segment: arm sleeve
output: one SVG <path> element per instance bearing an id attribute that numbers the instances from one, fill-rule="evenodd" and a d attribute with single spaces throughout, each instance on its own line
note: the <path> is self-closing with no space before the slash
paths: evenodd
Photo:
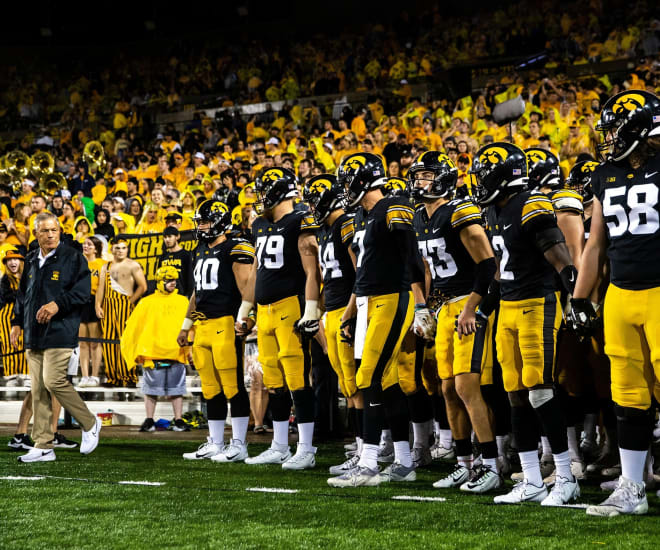
<path id="1" fill-rule="evenodd" d="M 74 308 L 82 306 L 86 304 L 90 301 L 91 293 L 91 273 L 86 262 L 82 254 L 78 253 L 72 256 L 71 268 L 74 273 L 71 287 L 58 297 L 55 301 L 61 313 L 65 315 L 71 312 Z"/>

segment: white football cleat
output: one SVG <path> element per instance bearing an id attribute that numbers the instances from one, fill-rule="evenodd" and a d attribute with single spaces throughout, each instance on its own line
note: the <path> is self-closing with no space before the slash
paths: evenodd
<path id="1" fill-rule="evenodd" d="M 435 444 L 430 448 L 432 458 L 435 460 L 439 460 L 448 461 L 456 459 L 455 451 L 453 447 L 448 448 L 444 447 L 438 442 L 437 445 Z"/>
<path id="2" fill-rule="evenodd" d="M 187 460 L 195 460 L 210 459 L 214 456 L 222 452 L 222 447 L 214 443 L 211 437 L 207 437 L 207 442 L 200 445 L 197 450 L 193 452 L 183 453 L 183 458 Z"/>
<path id="3" fill-rule="evenodd" d="M 211 457 L 211 461 L 221 463 L 240 462 L 245 460 L 248 456 L 247 445 L 239 440 L 233 439 L 231 443 L 223 448 L 221 452 Z"/>
<path id="4" fill-rule="evenodd" d="M 580 495 L 580 489 L 577 479 L 569 480 L 560 476 L 557 476 L 553 487 L 549 494 L 541 503 L 542 506 L 562 506 L 576 500 Z"/>
<path id="5" fill-rule="evenodd" d="M 286 470 L 300 470 L 315 468 L 315 457 L 316 447 L 311 447 L 312 450 L 303 450 L 299 444 L 296 453 L 292 456 L 282 463 L 282 468 Z"/>
<path id="6" fill-rule="evenodd" d="M 462 491 L 480 494 L 493 490 L 498 489 L 503 485 L 503 481 L 501 477 L 498 473 L 487 466 L 482 466 L 475 470 L 471 478 L 467 481 L 460 485 L 460 490 Z"/>
<path id="7" fill-rule="evenodd" d="M 422 466 L 426 466 L 432 463 L 433 458 L 429 447 L 413 447 L 411 450 L 411 455 L 413 463 L 414 469 Z"/>
<path id="8" fill-rule="evenodd" d="M 617 487 L 614 491 L 604 502 L 599 505 L 589 506 L 586 511 L 587 515 L 603 517 L 613 517 L 622 514 L 642 515 L 648 513 L 648 504 L 646 496 L 645 487 L 643 483 L 637 483 L 622 476 L 620 476 Z"/>
<path id="9" fill-rule="evenodd" d="M 360 457 L 356 454 L 349 458 L 343 463 L 339 465 L 331 466 L 329 469 L 329 473 L 333 475 L 340 475 L 344 474 L 348 472 L 357 466 Z"/>
<path id="10" fill-rule="evenodd" d="M 381 479 L 377 470 L 372 470 L 365 467 L 357 466 L 357 467 L 342 475 L 337 477 L 329 478 L 327 481 L 329 486 L 337 488 L 368 486 L 377 486 L 381 483 Z"/>
<path id="11" fill-rule="evenodd" d="M 458 487 L 470 479 L 470 470 L 461 465 L 456 464 L 453 471 L 447 476 L 433 483 L 433 488 L 449 488 Z"/>
<path id="12" fill-rule="evenodd" d="M 513 486 L 512 491 L 504 495 L 499 495 L 494 498 L 494 503 L 499 504 L 517 504 L 525 502 L 542 502 L 548 495 L 547 489 L 544 483 L 541 487 L 532 484 L 525 480 Z"/>
<path id="13" fill-rule="evenodd" d="M 19 462 L 27 463 L 36 462 L 46 462 L 55 461 L 56 457 L 55 453 L 53 449 L 48 449 L 32 448 L 27 454 L 19 456 L 18 459 Z"/>
<path id="14" fill-rule="evenodd" d="M 101 419 L 97 418 L 94 426 L 88 431 L 82 431 L 82 438 L 80 446 L 80 453 L 85 455 L 89 454 L 95 450 L 99 442 L 102 423 Z"/>
<path id="15" fill-rule="evenodd" d="M 288 445 L 284 445 L 280 446 L 274 443 L 267 449 L 255 457 L 249 457 L 245 459 L 245 463 L 252 465 L 275 464 L 282 464 L 288 460 L 292 456 Z"/>
<path id="16" fill-rule="evenodd" d="M 409 482 L 417 480 L 414 463 L 411 467 L 406 467 L 396 461 L 393 463 L 380 473 L 380 482 Z"/>
<path id="17" fill-rule="evenodd" d="M 394 451 L 393 440 L 387 439 L 380 443 L 378 453 L 377 461 L 384 463 L 390 463 L 394 462 L 394 458 L 395 456 Z"/>

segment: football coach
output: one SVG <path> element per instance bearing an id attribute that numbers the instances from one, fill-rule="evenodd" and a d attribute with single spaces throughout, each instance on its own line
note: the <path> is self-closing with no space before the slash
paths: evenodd
<path id="1" fill-rule="evenodd" d="M 61 241 L 59 221 L 53 213 L 41 213 L 36 216 L 33 229 L 39 246 L 27 254 L 16 300 L 10 338 L 13 346 L 17 349 L 21 328 L 24 334 L 24 345 L 30 373 L 34 414 L 32 436 L 36 446 L 31 451 L 17 459 L 22 462 L 39 462 L 56 460 L 53 444 L 54 435 L 51 426 L 52 409 L 49 393 L 76 419 L 83 430 L 80 451 L 83 455 L 91 453 L 98 445 L 101 422 L 92 414 L 67 378 L 67 367 L 74 348 L 78 345 L 78 337 L 81 309 L 91 299 L 91 276 L 85 259 L 80 252 Z"/>

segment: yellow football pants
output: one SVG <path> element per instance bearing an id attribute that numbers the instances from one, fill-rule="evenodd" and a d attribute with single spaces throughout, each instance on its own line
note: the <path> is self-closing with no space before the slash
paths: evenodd
<path id="1" fill-rule="evenodd" d="M 343 341 L 340 329 L 341 323 L 341 319 L 346 308 L 344 307 L 338 309 L 326 312 L 324 325 L 327 344 L 327 353 L 331 365 L 338 377 L 340 389 L 342 393 L 345 397 L 351 397 L 356 393 L 357 389 L 355 375 L 356 377 L 356 363 L 352 346 Z"/>
<path id="2" fill-rule="evenodd" d="M 625 290 L 610 284 L 605 299 L 603 316 L 605 339 L 605 351 L 610 360 L 612 397 L 613 401 L 621 406 L 645 410 L 650 407 L 653 393 L 660 400 L 660 287 L 643 290 Z"/>
<path id="3" fill-rule="evenodd" d="M 558 293 L 554 293 L 542 298 L 537 298 L 515 301 L 501 301 L 496 337 L 496 343 L 502 371 L 504 389 L 508 392 L 518 391 L 540 385 L 553 383 L 556 354 L 557 333 L 562 319 L 562 313 Z"/>
<path id="4" fill-rule="evenodd" d="M 440 379 L 449 379 L 464 373 L 481 373 L 481 385 L 492 384 L 492 367 L 493 363 L 492 344 L 492 323 L 495 317 L 493 313 L 484 328 L 475 333 L 459 338 L 456 329 L 456 320 L 467 302 L 467 296 L 459 300 L 444 304 L 437 314 L 437 329 L 435 341 L 437 368 Z"/>
<path id="5" fill-rule="evenodd" d="M 311 386 L 309 378 L 311 368 L 310 347 L 310 341 L 303 343 L 299 334 L 294 331 L 294 325 L 302 316 L 301 306 L 298 297 L 292 296 L 268 305 L 258 305 L 257 316 L 257 338 L 259 357 L 263 370 L 263 377 L 264 385 L 270 389 L 278 389 L 287 386 L 290 391 L 295 391 Z"/>
<path id="6" fill-rule="evenodd" d="M 414 314 L 414 307 L 412 292 L 397 293 L 368 297 L 367 306 L 366 332 L 356 334 L 356 345 L 362 348 L 361 363 L 356 375 L 357 387 L 361 389 L 369 388 L 373 384 L 380 385 L 383 390 L 399 383 L 397 364 L 398 356 L 402 342 L 412 323 Z"/>
<path id="7" fill-rule="evenodd" d="M 236 338 L 234 328 L 234 319 L 231 315 L 218 318 L 199 321 L 195 324 L 195 333 L 192 349 L 194 365 L 199 374 L 203 396 L 208 400 L 223 392 L 227 399 L 233 398 L 244 385 L 242 352 L 243 346 L 242 341 Z"/>

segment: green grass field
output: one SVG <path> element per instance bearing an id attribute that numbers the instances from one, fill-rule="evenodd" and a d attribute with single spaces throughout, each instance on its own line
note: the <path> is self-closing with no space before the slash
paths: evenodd
<path id="1" fill-rule="evenodd" d="M 42 480 L 0 480 L 0 547 L 4 550 L 34 548 L 285 548 L 398 548 L 536 548 L 657 548 L 660 541 L 660 502 L 654 494 L 649 496 L 650 512 L 646 517 L 620 517 L 607 520 L 587 517 L 583 509 L 546 509 L 537 505 L 501 506 L 492 505 L 492 496 L 463 495 L 457 489 L 441 493 L 430 485 L 452 466 L 438 463 L 418 472 L 418 482 L 348 490 L 333 490 L 326 485 L 328 467 L 343 460 L 341 443 L 319 446 L 316 470 L 288 474 L 278 467 L 184 461 L 180 454 L 196 448 L 196 441 L 104 438 L 93 454 L 85 458 L 76 451 L 57 450 L 57 462 L 37 464 L 19 464 L 16 452 L 0 452 L 0 477 L 44 475 Z M 583 484 L 583 502 L 592 503 L 604 498 L 594 482 Z M 445 497 L 445 502 L 416 502 L 391 500 L 394 495 Z M 297 489 L 297 494 L 248 492 L 253 487 Z M 161 486 L 124 485 L 117 483 L 125 480 L 161 482 Z M 264 444 L 250 444 L 251 456 L 266 448 Z M 0 449 L 5 449 L 6 438 L 0 439 Z"/>

